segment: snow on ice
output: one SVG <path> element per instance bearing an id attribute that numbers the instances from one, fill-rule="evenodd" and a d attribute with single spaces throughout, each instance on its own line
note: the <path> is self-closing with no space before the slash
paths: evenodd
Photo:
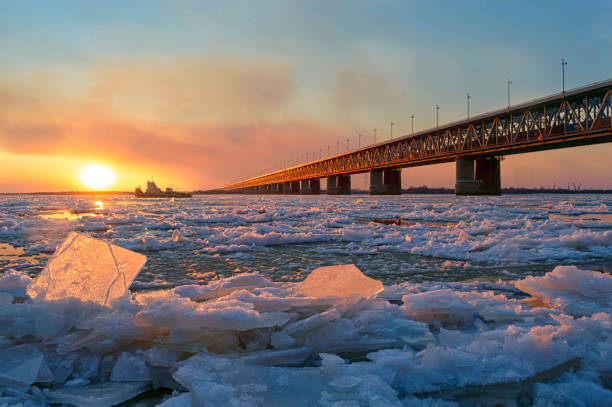
<path id="1" fill-rule="evenodd" d="M 604 405 L 612 399 L 612 323 L 609 298 L 612 290 L 612 275 L 571 267 L 559 267 L 541 277 L 528 277 L 513 283 L 515 291 L 503 283 L 478 286 L 466 284 L 460 289 L 405 283 L 385 288 L 352 265 L 329 266 L 315 270 L 301 283 L 273 282 L 256 273 L 241 274 L 200 286 L 180 286 L 173 289 L 130 294 L 125 291 L 144 262 L 143 256 L 82 235 L 71 234 L 60 247 L 36 282 L 10 271 L 0 278 L 0 405 L 45 406 L 48 402 L 67 405 L 110 406 L 126 401 L 152 388 L 164 388 L 174 392 L 158 401 L 161 406 L 370 405 L 374 406 L 451 405 L 456 402 L 493 403 L 527 401 L 536 405 Z M 514 295 L 521 289 L 528 297 Z"/>

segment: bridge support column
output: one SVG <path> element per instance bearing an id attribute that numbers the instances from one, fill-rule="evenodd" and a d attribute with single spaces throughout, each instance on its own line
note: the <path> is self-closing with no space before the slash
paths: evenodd
<path id="1" fill-rule="evenodd" d="M 272 184 L 272 194 L 281 194 L 283 193 L 282 188 L 282 184 L 278 183 L 276 184 Z"/>
<path id="2" fill-rule="evenodd" d="M 370 173 L 370 195 L 401 195 L 401 170 L 393 168 L 392 169 L 378 170 L 372 170 Z"/>
<path id="3" fill-rule="evenodd" d="M 262 194 L 270 194 L 271 192 L 271 185 L 263 185 L 262 188 Z"/>
<path id="4" fill-rule="evenodd" d="M 331 176 L 327 177 L 327 195 L 351 195 L 351 184 L 350 175 L 339 175 L 337 176 Z"/>
<path id="5" fill-rule="evenodd" d="M 291 182 L 284 182 L 283 185 L 283 194 L 291 194 Z"/>
<path id="6" fill-rule="evenodd" d="M 301 188 L 300 193 L 304 195 L 316 195 L 320 194 L 320 180 L 318 179 L 311 179 L 309 180 L 305 180 L 301 181 Z"/>
<path id="7" fill-rule="evenodd" d="M 290 184 L 289 193 L 292 194 L 300 194 L 300 181 L 291 181 Z"/>
<path id="8" fill-rule="evenodd" d="M 501 184 L 500 161 L 494 157 L 484 157 L 476 159 L 456 159 L 456 174 L 455 195 L 501 195 Z"/>

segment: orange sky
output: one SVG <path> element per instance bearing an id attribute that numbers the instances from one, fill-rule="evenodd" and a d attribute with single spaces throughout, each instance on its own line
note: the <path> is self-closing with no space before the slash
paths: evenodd
<path id="1" fill-rule="evenodd" d="M 84 190 L 79 174 L 90 162 L 106 165 L 118 175 L 110 190 L 131 190 L 153 176 L 160 186 L 186 190 L 215 188 L 277 168 L 284 162 L 336 151 L 336 142 L 344 152 L 347 138 L 355 149 L 359 132 L 364 134 L 363 145 L 373 141 L 373 129 L 378 128 L 378 141 L 389 138 L 389 122 L 395 122 L 394 135 L 410 134 L 410 114 L 416 114 L 415 130 L 435 126 L 434 106 L 440 103 L 440 124 L 465 117 L 465 93 L 470 91 L 473 115 L 506 105 L 506 77 L 513 78 L 513 103 L 558 92 L 560 52 L 569 58 L 567 88 L 606 78 L 608 73 L 610 37 L 596 21 L 581 27 L 581 35 L 590 35 L 587 43 L 552 24 L 550 38 L 560 38 L 559 44 L 549 44 L 535 34 L 541 17 L 557 11 L 535 9 L 530 17 L 512 8 L 504 11 L 504 20 L 488 26 L 498 7 L 451 11 L 443 7 L 390 2 L 383 7 L 330 5 L 328 10 L 311 9 L 308 4 L 287 4 L 264 11 L 247 3 L 241 8 L 192 4 L 181 10 L 167 3 L 147 2 L 147 9 L 128 4 L 118 13 L 89 4 L 36 9 L 8 3 L 0 4 L 0 15 L 7 17 L 0 27 L 0 130 L 0 192 Z M 612 188 L 611 166 L 612 144 L 599 145 L 508 157 L 502 164 L 502 186 L 565 186 L 568 182 L 594 188 Z M 404 169 L 403 185 L 453 186 L 455 172 L 452 164 Z M 488 36 L 469 27 L 453 28 L 452 38 L 439 31 L 439 19 L 451 21 L 465 11 Z M 353 186 L 366 188 L 366 175 L 354 177 Z M 581 10 L 554 15 L 560 23 Z M 414 25 L 399 24 L 409 16 Z"/>

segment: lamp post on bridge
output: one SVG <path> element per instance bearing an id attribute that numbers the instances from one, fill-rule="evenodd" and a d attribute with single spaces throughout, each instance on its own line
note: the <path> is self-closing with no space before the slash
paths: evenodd
<path id="1" fill-rule="evenodd" d="M 330 145 L 328 145 L 327 148 L 327 155 L 329 158 L 330 154 Z"/>
<path id="2" fill-rule="evenodd" d="M 339 154 L 339 142 L 337 142 L 337 154 Z"/>
<path id="3" fill-rule="evenodd" d="M 564 134 L 566 133 L 567 123 L 567 112 L 565 104 L 565 67 L 567 64 L 566 58 L 562 58 L 561 64 L 562 66 L 562 102 L 563 106 L 564 128 Z"/>
<path id="4" fill-rule="evenodd" d="M 436 110 L 436 131 L 438 131 L 439 125 L 439 112 L 440 108 L 439 105 L 436 104 L 435 108 Z"/>
<path id="5" fill-rule="evenodd" d="M 346 149 L 347 153 L 349 150 L 349 138 L 346 139 L 347 145 L 347 151 Z"/>
<path id="6" fill-rule="evenodd" d="M 413 136 L 414 133 L 414 120 L 415 116 L 413 113 L 411 116 L 411 132 Z"/>
<path id="7" fill-rule="evenodd" d="M 373 131 L 374 139 L 374 144 L 376 144 L 376 134 L 377 130 L 376 127 Z"/>
<path id="8" fill-rule="evenodd" d="M 358 148 L 360 148 L 361 144 L 361 140 L 362 134 L 359 134 L 358 137 Z"/>
<path id="9" fill-rule="evenodd" d="M 507 90 L 508 106 L 508 110 L 510 110 L 510 86 L 512 83 L 513 82 L 509 79 L 507 79 Z"/>
<path id="10" fill-rule="evenodd" d="M 467 95 L 467 119 L 469 123 L 470 113 L 470 102 L 471 96 L 468 92 Z"/>
<path id="11" fill-rule="evenodd" d="M 394 123 L 392 122 L 390 122 L 390 141 L 393 137 L 393 129 Z"/>

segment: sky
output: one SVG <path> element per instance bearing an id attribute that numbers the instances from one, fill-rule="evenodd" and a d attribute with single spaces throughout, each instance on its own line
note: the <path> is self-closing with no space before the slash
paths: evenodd
<path id="1" fill-rule="evenodd" d="M 435 126 L 435 104 L 440 105 L 440 124 L 466 116 L 466 93 L 471 93 L 470 113 L 474 115 L 506 106 L 507 79 L 511 79 L 512 104 L 561 91 L 561 58 L 566 58 L 566 89 L 612 78 L 612 3 L 608 1 L 396 1 L 106 1 L 102 2 L 22 0 L 0 2 L 0 192 L 86 190 L 79 176 L 84 167 L 93 163 L 107 166 L 117 174 L 111 190 L 130 190 L 152 178 L 160 185 L 190 190 L 215 188 L 279 168 L 286 162 L 334 151 L 358 146 L 358 134 L 363 134 L 361 145 L 373 142 L 373 128 L 379 141 L 389 137 L 390 122 L 394 122 L 394 137 L 411 132 L 410 114 L 415 114 L 415 131 Z M 612 188 L 612 143 L 510 156 L 502 162 L 502 186 L 550 187 L 573 183 L 592 188 Z M 454 186 L 454 163 L 403 169 L 402 185 Z M 367 187 L 367 174 L 353 176 L 355 187 Z"/>

